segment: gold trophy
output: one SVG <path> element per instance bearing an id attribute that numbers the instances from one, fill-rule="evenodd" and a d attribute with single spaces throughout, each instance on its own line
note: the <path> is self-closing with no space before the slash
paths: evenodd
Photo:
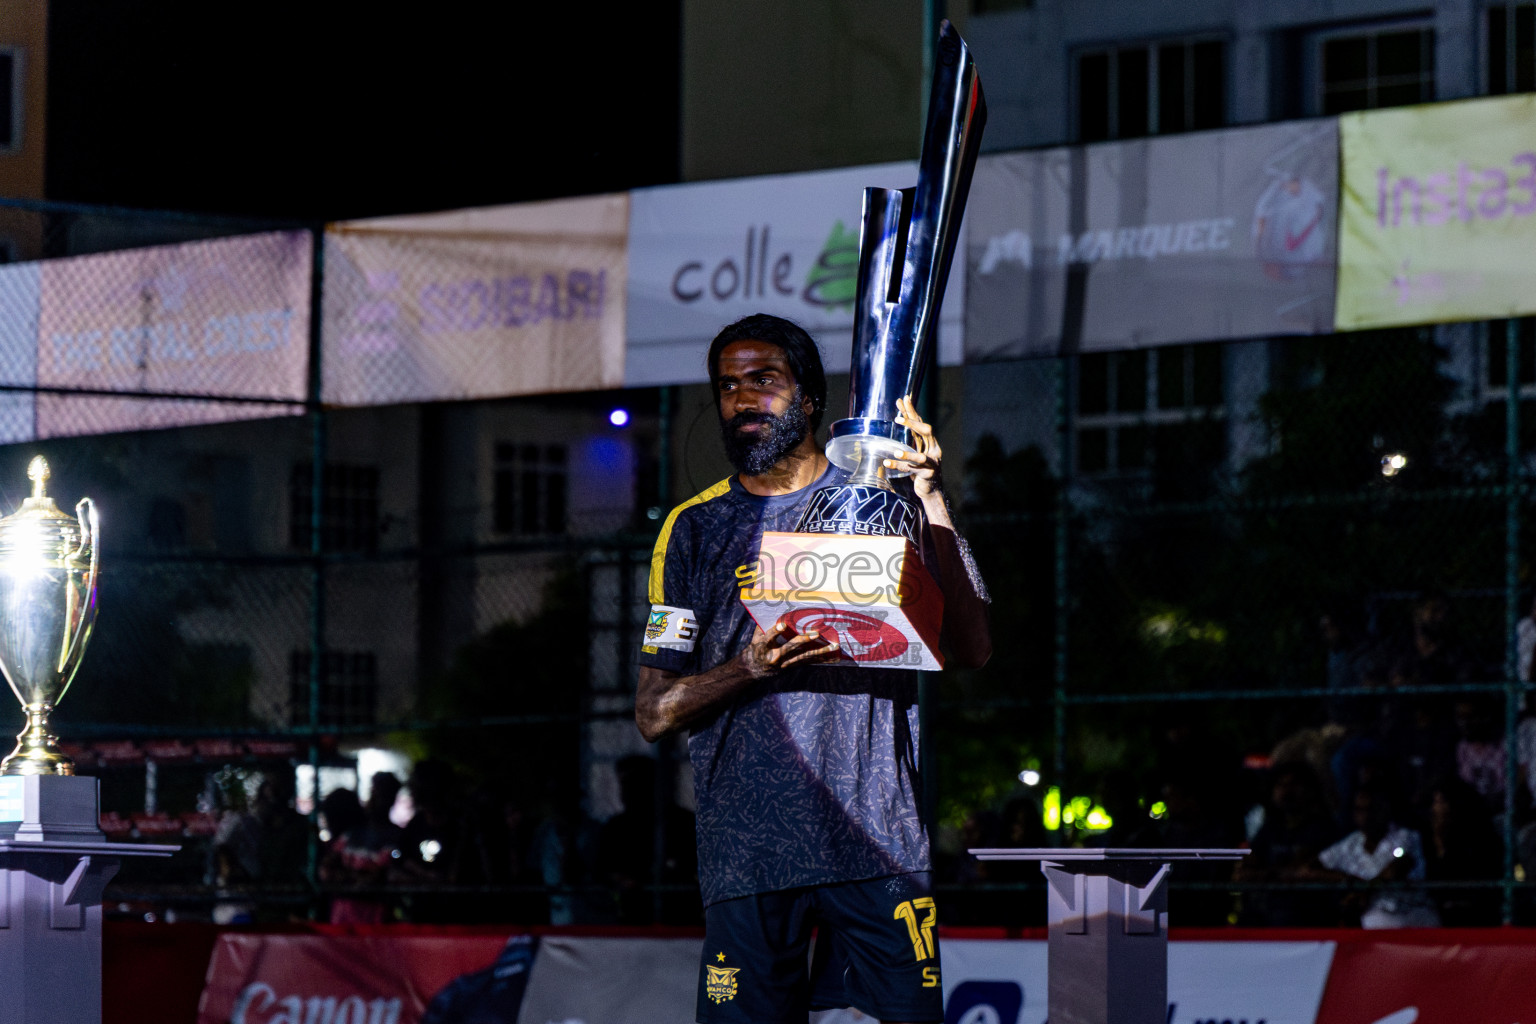
<path id="1" fill-rule="evenodd" d="M 0 775 L 74 775 L 74 762 L 57 747 L 57 737 L 50 733 L 49 716 L 72 682 L 91 634 L 97 609 L 99 526 L 96 509 L 90 498 L 81 498 L 76 507 L 77 519 L 62 512 L 44 490 L 50 471 L 44 457 L 36 456 L 27 467 L 33 490 L 17 512 L 0 520 L 0 668 L 27 714 L 27 727 L 19 734 L 16 749 L 0 763 Z"/>

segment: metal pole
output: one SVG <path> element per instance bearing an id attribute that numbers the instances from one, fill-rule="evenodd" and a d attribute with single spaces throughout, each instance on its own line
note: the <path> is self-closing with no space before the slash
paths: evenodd
<path id="1" fill-rule="evenodd" d="M 1053 719 L 1054 739 L 1053 784 L 1066 794 L 1066 731 L 1069 613 L 1067 594 L 1069 571 L 1069 522 L 1070 502 L 1069 489 L 1072 461 L 1072 445 L 1070 399 L 1073 356 L 1062 354 L 1056 359 L 1055 404 L 1055 425 L 1058 453 L 1054 540 L 1054 610 L 1055 614 Z M 1061 843 L 1059 828 L 1051 841 Z"/>
<path id="2" fill-rule="evenodd" d="M 310 587 L 311 595 L 309 630 L 308 698 L 307 719 L 310 728 L 307 755 L 312 781 L 310 820 L 306 859 L 306 877 L 312 887 L 317 885 L 318 859 L 319 758 L 318 731 L 320 720 L 320 699 L 325 657 L 325 570 L 322 537 L 325 460 L 327 451 L 325 414 L 322 403 L 322 345 L 323 323 L 324 230 L 323 225 L 312 229 L 312 268 L 309 310 L 309 389 L 308 400 L 311 431 Z M 318 913 L 318 906 L 311 905 L 311 915 Z"/>
<path id="3" fill-rule="evenodd" d="M 1522 613 L 1519 607 L 1521 468 L 1520 436 L 1519 321 L 1512 317 L 1505 322 L 1505 367 L 1507 391 L 1505 427 L 1506 461 L 1505 530 L 1505 657 L 1506 773 L 1502 829 L 1504 846 L 1502 920 L 1505 925 L 1512 924 L 1514 909 L 1515 831 L 1515 798 L 1518 752 L 1517 727 L 1522 689 L 1518 670 L 1517 625 Z"/>

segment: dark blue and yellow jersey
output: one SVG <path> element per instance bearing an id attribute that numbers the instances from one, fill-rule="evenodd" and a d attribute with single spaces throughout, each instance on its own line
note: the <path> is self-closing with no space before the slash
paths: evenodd
<path id="1" fill-rule="evenodd" d="M 929 846 L 918 814 L 916 674 L 909 671 L 818 666 L 790 669 L 744 694 L 694 730 L 688 742 L 696 792 L 700 880 L 705 903 L 775 890 L 872 878 L 929 869 Z M 733 476 L 675 508 L 666 520 L 653 554 L 650 581 L 651 610 L 640 664 L 688 675 L 704 672 L 738 655 L 751 639 L 755 625 L 739 599 L 739 590 L 753 581 L 755 559 L 763 531 L 792 531 L 814 490 L 846 481 L 845 472 L 831 466 L 814 485 L 788 495 L 764 497 L 748 493 Z"/>

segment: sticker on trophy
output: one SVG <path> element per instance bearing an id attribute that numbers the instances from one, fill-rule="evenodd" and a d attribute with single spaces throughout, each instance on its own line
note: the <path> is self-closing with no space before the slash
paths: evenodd
<path id="1" fill-rule="evenodd" d="M 800 635 L 816 630 L 822 639 L 837 643 L 847 659 L 859 662 L 890 662 L 905 655 L 909 646 L 907 639 L 900 631 L 879 617 L 856 611 L 834 609 L 800 608 L 785 616 L 786 625 Z"/>

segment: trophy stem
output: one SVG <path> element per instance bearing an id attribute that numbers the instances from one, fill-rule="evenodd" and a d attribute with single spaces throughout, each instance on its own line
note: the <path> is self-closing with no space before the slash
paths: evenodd
<path id="1" fill-rule="evenodd" d="M 70 776 L 74 774 L 74 762 L 58 748 L 56 736 L 51 733 L 49 717 L 53 709 L 52 703 L 41 702 L 25 705 L 27 725 L 19 735 L 16 748 L 0 765 L 0 775 L 57 775 Z"/>
<path id="2" fill-rule="evenodd" d="M 887 490 L 893 490 L 884 463 L 883 453 L 872 450 L 868 447 L 861 447 L 857 465 L 848 482 L 851 486 L 867 486 Z"/>

